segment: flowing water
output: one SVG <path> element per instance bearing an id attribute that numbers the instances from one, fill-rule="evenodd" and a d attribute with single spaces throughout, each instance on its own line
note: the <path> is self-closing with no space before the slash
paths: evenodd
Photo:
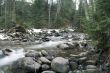
<path id="1" fill-rule="evenodd" d="M 4 57 L 0 59 L 0 67 L 7 65 L 9 65 L 14 62 L 21 58 L 23 58 L 25 53 L 24 53 L 23 49 L 18 49 L 20 50 L 13 50 L 13 52 L 8 56 L 4 56 Z M 2 51 L 1 54 L 2 56 Z"/>

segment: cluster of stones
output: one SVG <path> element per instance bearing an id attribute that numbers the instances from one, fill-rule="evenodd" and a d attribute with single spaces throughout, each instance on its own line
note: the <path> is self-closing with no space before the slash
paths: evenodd
<path id="1" fill-rule="evenodd" d="M 25 70 L 26 73 L 99 73 L 99 72 L 96 66 L 95 67 L 95 62 L 94 62 L 90 60 L 87 61 L 87 57 L 82 56 L 81 57 L 81 53 L 79 58 L 78 56 L 76 60 L 76 58 L 71 58 L 69 59 L 61 57 L 56 57 L 50 54 L 46 51 L 44 50 L 39 51 L 41 52 L 35 51 L 30 51 L 26 53 L 24 58 L 19 60 L 19 61 L 16 62 L 16 64 L 13 64 L 14 70 L 16 67 L 16 70 L 19 70 L 20 68 L 20 71 Z M 84 53 L 82 54 L 83 56 L 84 54 Z"/>

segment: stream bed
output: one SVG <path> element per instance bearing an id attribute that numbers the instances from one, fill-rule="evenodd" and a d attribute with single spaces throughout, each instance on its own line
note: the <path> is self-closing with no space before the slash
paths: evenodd
<path id="1" fill-rule="evenodd" d="M 77 32 L 73 32 L 75 31 L 71 29 L 67 30 L 53 29 L 43 30 L 39 29 L 35 29 L 32 31 L 27 30 L 33 35 L 34 35 L 34 41 L 27 41 L 23 42 L 18 40 L 12 40 L 12 38 L 10 36 L 4 37 L 3 32 L 0 36 L 1 37 L 0 46 L 1 50 L 0 51 L 0 73 L 38 73 L 99 73 L 99 69 L 96 65 L 96 63 L 98 55 L 94 54 L 94 50 L 92 46 L 88 43 L 90 40 L 87 35 L 87 34 Z M 57 59 L 59 60 L 58 63 L 59 66 L 57 66 L 63 70 L 61 72 L 57 67 L 56 63 L 53 63 L 56 61 L 57 63 Z M 61 64 L 59 63 L 61 59 L 65 61 L 61 61 Z M 64 64 L 68 62 L 68 65 L 66 64 Z M 69 66 L 69 68 L 67 67 L 66 66 Z M 72 64 L 70 64 L 71 62 Z M 34 65 L 36 66 L 33 66 Z M 73 65 L 73 68 L 72 66 Z M 34 69 L 36 70 L 33 70 Z"/>

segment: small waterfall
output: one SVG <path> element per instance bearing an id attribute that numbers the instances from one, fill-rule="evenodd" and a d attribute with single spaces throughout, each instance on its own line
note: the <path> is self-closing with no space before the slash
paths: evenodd
<path id="1" fill-rule="evenodd" d="M 16 61 L 21 58 L 23 58 L 25 53 L 24 54 L 23 49 L 19 49 L 21 50 L 16 50 L 15 52 L 15 50 L 8 56 L 6 56 L 0 59 L 0 67 L 11 64 L 12 63 L 15 61 Z"/>

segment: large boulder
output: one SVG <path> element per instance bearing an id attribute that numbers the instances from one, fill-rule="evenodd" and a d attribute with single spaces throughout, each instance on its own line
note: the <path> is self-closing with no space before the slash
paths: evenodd
<path id="1" fill-rule="evenodd" d="M 41 66 L 39 63 L 35 62 L 32 58 L 28 57 L 27 57 L 23 59 L 22 62 L 23 63 L 22 67 L 24 67 L 24 70 L 25 68 L 28 72 L 32 72 L 39 71 L 39 70 Z"/>
<path id="2" fill-rule="evenodd" d="M 54 59 L 53 60 L 51 64 L 52 69 L 57 72 L 63 73 L 67 73 L 69 70 L 69 61 L 66 59 L 61 57 L 57 57 Z"/>

